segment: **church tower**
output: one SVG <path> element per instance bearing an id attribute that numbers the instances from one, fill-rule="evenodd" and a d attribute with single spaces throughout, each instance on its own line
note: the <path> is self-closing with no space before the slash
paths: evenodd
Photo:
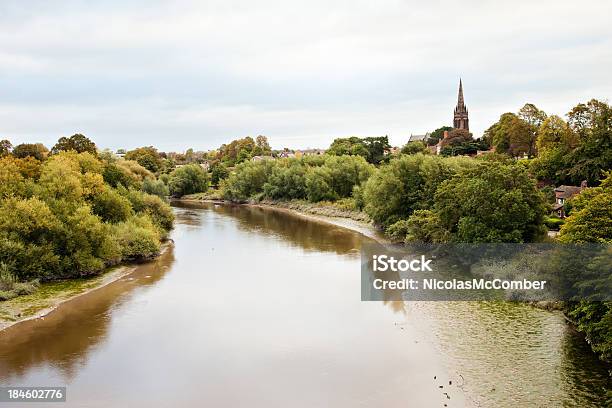
<path id="1" fill-rule="evenodd" d="M 454 111 L 453 127 L 457 129 L 464 129 L 469 131 L 469 126 L 468 111 L 465 105 L 462 86 L 462 82 L 460 78 L 458 96 L 458 100 L 457 105 Z"/>

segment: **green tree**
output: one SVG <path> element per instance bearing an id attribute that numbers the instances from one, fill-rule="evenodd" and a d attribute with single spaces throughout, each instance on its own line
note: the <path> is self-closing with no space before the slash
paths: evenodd
<path id="1" fill-rule="evenodd" d="M 125 156 L 125 160 L 133 160 L 137 162 L 143 167 L 153 173 L 157 173 L 161 170 L 163 165 L 161 156 L 155 148 L 151 146 L 146 147 L 141 147 L 127 152 Z"/>
<path id="2" fill-rule="evenodd" d="M 226 179 L 229 175 L 229 169 L 221 162 L 217 161 L 210 166 L 211 179 L 211 183 L 213 186 L 218 187 L 221 180 Z"/>
<path id="3" fill-rule="evenodd" d="M 74 134 L 73 136 L 67 137 L 61 137 L 55 145 L 51 149 L 52 154 L 56 154 L 62 151 L 68 151 L 73 150 L 79 153 L 88 152 L 94 155 L 96 154 L 97 150 L 95 143 L 85 136 L 81 134 Z"/>
<path id="4" fill-rule="evenodd" d="M 430 133 L 426 143 L 429 147 L 435 145 L 443 138 L 445 130 L 449 132 L 454 129 L 452 128 L 454 127 L 447 126 L 443 126 L 439 128 Z"/>
<path id="5" fill-rule="evenodd" d="M 148 178 L 143 181 L 142 190 L 147 193 L 153 195 L 157 196 L 164 199 L 169 195 L 169 189 L 163 181 Z"/>
<path id="6" fill-rule="evenodd" d="M 231 173 L 225 182 L 223 190 L 223 195 L 225 199 L 236 201 L 244 201 L 262 194 L 264 186 L 274 169 L 278 165 L 276 161 L 268 160 L 263 160 L 259 161 L 252 161 L 241 163 L 237 165 L 235 171 Z"/>
<path id="7" fill-rule="evenodd" d="M 452 236 L 453 240 L 460 242 L 531 242 L 540 240 L 546 234 L 543 224 L 547 209 L 544 198 L 522 165 L 508 165 L 493 161 L 481 161 L 473 168 L 462 171 L 456 176 L 441 183 L 435 194 L 435 211 L 439 216 L 441 224 Z"/>
<path id="8" fill-rule="evenodd" d="M 256 154 L 254 155 L 271 155 L 271 148 L 269 144 L 266 136 L 260 135 L 258 136 L 257 136 L 255 141 L 256 145 L 254 153 Z"/>
<path id="9" fill-rule="evenodd" d="M 612 172 L 609 171 L 599 187 L 586 189 L 572 200 L 574 208 L 559 232 L 559 241 L 566 243 L 578 243 L 597 242 L 605 244 L 612 243 Z M 603 361 L 612 362 L 612 302 L 598 302 L 582 300 L 566 303 L 565 312 L 576 325 L 579 331 L 585 333 L 586 337 L 594 352 L 598 354 Z M 591 282 L 582 280 L 577 284 L 579 288 Z"/>
<path id="10" fill-rule="evenodd" d="M 490 145 L 494 147 L 496 152 L 503 153 L 516 157 L 526 154 L 533 156 L 535 144 L 535 139 L 533 130 L 528 123 L 513 113 L 504 113 L 497 122 L 487 129 L 484 134 L 484 140 Z"/>
<path id="11" fill-rule="evenodd" d="M 333 201 L 339 198 L 332 186 L 333 180 L 330 169 L 327 167 L 315 167 L 308 172 L 306 178 L 307 197 L 310 202 L 328 201 Z"/>
<path id="12" fill-rule="evenodd" d="M 417 155 L 404 156 L 391 160 L 389 164 L 383 166 L 367 180 L 364 190 L 365 210 L 375 223 L 387 227 L 400 220 L 406 219 L 416 210 L 430 208 L 433 204 L 434 193 L 441 182 L 451 177 L 454 173 L 454 168 L 459 161 L 450 162 L 438 156 L 415 154 Z"/>
<path id="13" fill-rule="evenodd" d="M 419 153 L 427 154 L 430 152 L 429 151 L 425 143 L 421 141 L 413 141 L 415 142 L 410 142 L 403 146 L 400 153 L 409 155 Z"/>
<path id="14" fill-rule="evenodd" d="M 594 99 L 585 104 L 580 104 L 573 108 L 568 115 L 569 123 L 572 129 L 578 136 L 580 140 L 579 146 L 570 153 L 568 159 L 568 166 L 565 173 L 567 178 L 575 184 L 579 184 L 583 180 L 587 180 L 590 185 L 597 185 L 604 172 L 610 169 L 612 161 L 612 107 L 606 103 Z"/>
<path id="15" fill-rule="evenodd" d="M 549 149 L 553 149 L 562 148 L 564 151 L 569 152 L 578 146 L 579 142 L 577 136 L 565 121 L 558 116 L 554 115 L 545 119 L 538 128 L 537 133 L 536 146 L 539 152 Z"/>
<path id="16" fill-rule="evenodd" d="M 327 154 L 337 156 L 347 155 L 364 157 L 369 163 L 376 164 L 380 163 L 385 160 L 387 150 L 391 147 L 388 141 L 388 136 L 383 136 L 381 137 L 372 137 L 360 138 L 356 137 L 340 138 L 334 140 L 327 151 Z"/>
<path id="17" fill-rule="evenodd" d="M 132 214 L 132 208 L 129 201 L 115 190 L 107 187 L 100 193 L 94 196 L 92 206 L 93 213 L 99 216 L 104 222 L 116 223 L 126 221 Z"/>
<path id="18" fill-rule="evenodd" d="M 209 183 L 208 173 L 198 164 L 189 164 L 176 169 L 170 175 L 168 186 L 171 194 L 176 197 L 180 197 L 185 195 L 203 192 L 207 191 Z"/>
<path id="19" fill-rule="evenodd" d="M 299 160 L 289 160 L 281 165 L 275 166 L 268 178 L 267 182 L 263 185 L 264 196 L 273 199 L 305 199 L 307 194 L 306 181 L 306 175 L 307 169 Z"/>

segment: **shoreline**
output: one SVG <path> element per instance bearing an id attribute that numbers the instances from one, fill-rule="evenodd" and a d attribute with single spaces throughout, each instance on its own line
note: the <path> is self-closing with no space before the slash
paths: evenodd
<path id="1" fill-rule="evenodd" d="M 13 299 L 0 303 L 0 334 L 6 330 L 21 323 L 42 318 L 53 312 L 63 304 L 107 286 L 133 273 L 140 264 L 134 263 L 111 267 L 100 274 L 87 279 L 68 279 L 63 281 L 49 282 L 48 286 L 58 286 L 54 289 L 42 286 L 34 293 L 30 295 L 19 296 Z M 159 254 L 147 262 L 155 261 L 172 246 L 174 242 L 170 240 L 162 244 Z M 14 321 L 6 317 L 9 313 L 15 317 Z M 47 297 L 43 296 L 45 290 L 52 292 Z M 26 314 L 32 309 L 37 309 L 31 314 Z M 4 308 L 4 304 L 8 304 L 8 309 Z"/>
<path id="2" fill-rule="evenodd" d="M 340 227 L 359 233 L 382 244 L 390 244 L 391 242 L 377 229 L 370 223 L 354 219 L 348 217 L 324 215 L 297 209 L 291 206 L 292 202 L 280 202 L 265 201 L 260 203 L 254 202 L 247 202 L 241 203 L 218 199 L 200 199 L 190 198 L 184 199 L 172 199 L 174 201 L 188 203 L 210 203 L 215 204 L 244 206 L 267 209 L 277 211 L 288 213 L 311 221 L 329 224 Z M 313 209 L 317 208 L 324 209 L 325 207 L 313 205 Z"/>

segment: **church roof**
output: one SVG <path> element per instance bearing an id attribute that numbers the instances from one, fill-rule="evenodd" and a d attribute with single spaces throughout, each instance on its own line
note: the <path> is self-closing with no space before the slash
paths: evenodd
<path id="1" fill-rule="evenodd" d="M 420 141 L 424 141 L 429 137 L 429 133 L 425 133 L 427 134 L 417 135 L 412 135 L 412 133 L 408 139 L 408 142 Z"/>

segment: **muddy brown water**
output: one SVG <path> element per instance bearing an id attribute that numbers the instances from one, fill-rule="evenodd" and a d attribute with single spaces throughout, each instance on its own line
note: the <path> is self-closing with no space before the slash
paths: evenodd
<path id="1" fill-rule="evenodd" d="M 465 407 L 604 407 L 605 391 L 611 387 L 607 369 L 592 355 L 582 337 L 568 326 L 561 315 L 519 304 L 475 302 L 360 302 L 359 249 L 367 238 L 356 232 L 270 209 L 210 204 L 174 203 L 177 220 L 172 236 L 176 245 L 157 260 L 138 267 L 134 273 L 114 283 L 66 303 L 44 318 L 22 323 L 0 333 L 0 386 L 67 386 L 67 402 L 57 406 L 92 407 L 247 406 L 254 407 Z"/>

